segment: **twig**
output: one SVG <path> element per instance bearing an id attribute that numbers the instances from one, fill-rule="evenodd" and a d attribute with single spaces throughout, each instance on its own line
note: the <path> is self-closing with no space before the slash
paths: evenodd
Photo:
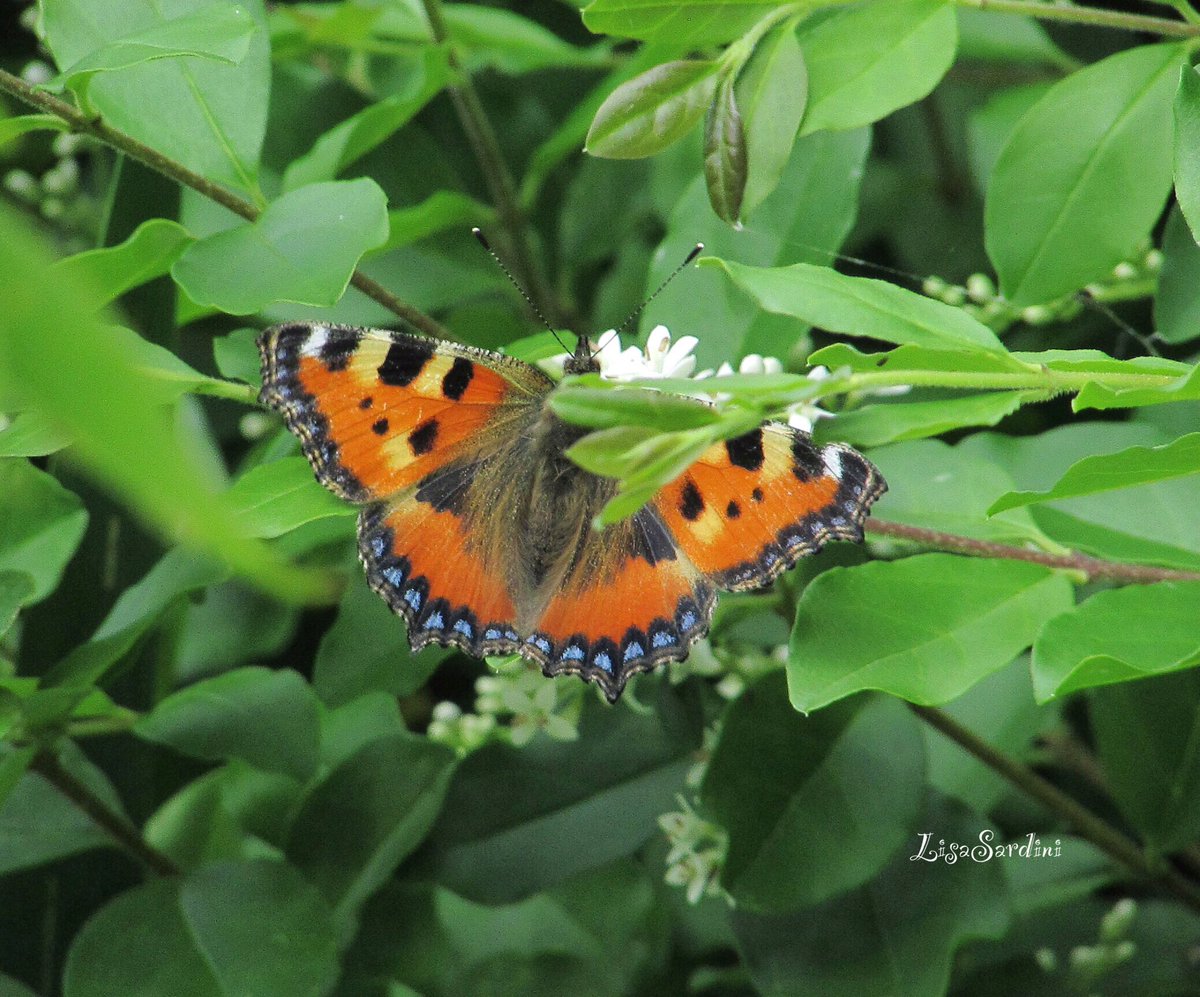
<path id="1" fill-rule="evenodd" d="M 957 5 L 1027 16 L 1048 20 L 1155 34 L 1168 37 L 1189 38 L 1200 36 L 1200 25 L 1153 16 L 1060 3 L 1047 3 L 1036 0 L 956 0 Z"/>
<path id="2" fill-rule="evenodd" d="M 997 750 L 942 711 L 931 707 L 909 704 L 909 708 L 920 718 L 1019 789 L 1039 801 L 1072 826 L 1078 833 L 1128 869 L 1172 893 L 1190 908 L 1200 913 L 1200 890 L 1171 867 L 1156 867 L 1135 843 L 1028 767 Z"/>
<path id="3" fill-rule="evenodd" d="M 535 255 L 527 236 L 527 220 L 512 177 L 491 124 L 468 73 L 464 72 L 455 52 L 449 48 L 450 65 L 459 72 L 459 81 L 447 89 L 458 117 L 481 171 L 513 255 L 512 267 L 536 306 L 552 324 L 562 327 L 565 323 L 558 300 L 535 261 Z M 422 0 L 434 41 L 440 44 L 448 43 L 449 34 L 441 8 L 441 0 Z"/>
<path id="4" fill-rule="evenodd" d="M 179 875 L 182 871 L 171 858 L 149 845 L 129 821 L 111 808 L 85 785 L 63 767 L 56 756 L 47 751 L 36 754 L 30 768 L 44 778 L 120 845 L 153 872 L 161 876 Z"/>
<path id="5" fill-rule="evenodd" d="M 0 89 L 39 109 L 63 119 L 76 132 L 89 135 L 175 181 L 200 193 L 248 221 L 254 222 L 262 212 L 257 206 L 130 135 L 110 126 L 100 118 L 89 117 L 70 104 L 27 83 L 13 74 L 0 70 Z M 385 289 L 359 270 L 355 270 L 350 282 L 355 287 L 387 309 L 430 336 L 443 339 L 454 339 L 453 335 L 437 321 Z"/>
<path id="6" fill-rule="evenodd" d="M 1092 579 L 1102 578 L 1133 583 L 1150 583 L 1164 581 L 1200 581 L 1200 572 L 1194 572 L 1104 560 L 1084 555 L 1057 555 L 993 542 L 985 541 L 919 527 L 872 518 L 867 521 L 866 531 L 970 555 L 1025 561 L 1080 572 Z"/>

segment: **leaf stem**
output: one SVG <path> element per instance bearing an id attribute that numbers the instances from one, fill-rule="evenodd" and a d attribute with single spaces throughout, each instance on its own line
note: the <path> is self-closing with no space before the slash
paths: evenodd
<path id="1" fill-rule="evenodd" d="M 848 378 L 829 380 L 828 390 L 818 393 L 821 397 L 902 385 L 922 387 L 1005 390 L 1037 389 L 1055 392 L 1076 392 L 1093 383 L 1113 388 L 1162 388 L 1178 381 L 1183 374 L 1138 373 L 1055 370 L 1028 364 L 1028 372 L 990 372 L 903 370 L 853 373 Z"/>
<path id="2" fill-rule="evenodd" d="M 218 203 L 240 217 L 252 222 L 259 217 L 260 211 L 254 204 L 131 136 L 109 125 L 100 118 L 86 115 L 70 104 L 26 82 L 13 74 L 0 70 L 0 89 L 41 110 L 66 121 L 74 132 L 89 135 L 114 149 L 139 161 L 150 168 Z M 434 319 L 390 292 L 359 270 L 355 270 L 350 283 L 373 300 L 428 335 L 436 338 L 453 339 L 453 334 Z"/>
<path id="3" fill-rule="evenodd" d="M 43 777 L 122 847 L 158 876 L 178 876 L 182 871 L 170 857 L 154 848 L 143 839 L 136 828 L 122 815 L 112 809 L 89 788 L 63 767 L 57 757 L 49 751 L 41 751 L 35 757 L 29 768 Z"/>
<path id="4" fill-rule="evenodd" d="M 1170 867 L 1155 865 L 1134 842 L 1027 766 L 995 749 L 970 730 L 939 709 L 909 703 L 909 708 L 920 718 L 1019 789 L 1040 802 L 1072 826 L 1083 837 L 1130 870 L 1172 893 L 1186 905 L 1200 913 L 1200 889 Z"/>
<path id="5" fill-rule="evenodd" d="M 969 555 L 1024 561 L 1079 572 L 1091 579 L 1106 579 L 1123 582 L 1144 584 L 1165 581 L 1200 581 L 1200 573 L 1145 565 L 1111 561 L 1078 554 L 1059 555 L 998 543 L 978 540 L 964 536 L 873 518 L 868 519 L 865 527 L 868 532 Z"/>
<path id="6" fill-rule="evenodd" d="M 1200 36 L 1200 24 L 1183 22 L 1164 18 L 1056 2 L 1046 3 L 1039 0 L 954 0 L 960 6 L 1028 16 L 1041 19 L 1138 32 L 1144 32 L 1168 37 L 1189 38 Z"/>
<path id="7" fill-rule="evenodd" d="M 523 288 L 550 324 L 560 327 L 567 324 L 551 287 L 535 261 L 535 255 L 527 234 L 527 220 L 511 173 L 505 160 L 494 130 L 468 73 L 464 71 L 452 44 L 439 0 L 422 0 L 434 41 L 448 46 L 450 66 L 459 74 L 459 82 L 447 89 L 458 118 L 480 168 L 512 254 L 512 268 Z"/>

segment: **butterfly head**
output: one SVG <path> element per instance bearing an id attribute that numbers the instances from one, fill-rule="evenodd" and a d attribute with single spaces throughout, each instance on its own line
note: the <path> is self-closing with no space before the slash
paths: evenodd
<path id="1" fill-rule="evenodd" d="M 601 368 L 601 364 L 592 350 L 586 337 L 579 335 L 575 351 L 565 363 L 563 369 L 565 375 L 572 375 L 599 372 Z"/>

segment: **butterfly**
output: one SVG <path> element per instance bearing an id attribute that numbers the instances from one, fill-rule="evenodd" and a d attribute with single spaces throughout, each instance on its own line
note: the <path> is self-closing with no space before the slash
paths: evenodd
<path id="1" fill-rule="evenodd" d="M 617 482 L 581 470 L 564 452 L 588 431 L 560 420 L 546 403 L 557 383 L 537 367 L 511 356 L 403 332 L 297 322 L 269 328 L 259 338 L 263 375 L 260 401 L 281 413 L 323 485 L 358 506 L 358 546 L 369 584 L 405 622 L 414 651 L 434 642 L 481 656 L 517 653 L 539 664 L 547 676 L 570 673 L 596 683 L 614 703 L 632 675 L 687 656 L 689 645 L 708 632 L 718 591 L 759 588 L 830 540 L 860 540 L 870 506 L 887 487 L 871 462 L 844 444 L 816 446 L 807 433 L 773 421 L 713 446 L 634 515 L 597 532 L 591 521 L 617 490 Z M 596 372 L 600 366 L 582 337 L 564 373 Z"/>

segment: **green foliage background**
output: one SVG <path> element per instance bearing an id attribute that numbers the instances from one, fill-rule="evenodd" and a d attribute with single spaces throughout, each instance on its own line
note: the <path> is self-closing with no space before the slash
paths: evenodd
<path id="1" fill-rule="evenodd" d="M 1194 955 L 1200 909 L 1200 430 L 1200 247 L 1200 16 L 1187 1 L 1066 7 L 1024 0 L 653 0 L 483 4 L 372 0 L 311 4 L 46 0 L 1 30 L 0 375 L 0 995 L 814 994 L 1200 994 Z M 595 380 L 557 389 L 558 413 L 593 430 L 573 456 L 625 484 L 611 517 L 628 513 L 712 441 L 806 405 L 835 412 L 815 433 L 864 448 L 890 482 L 866 547 L 829 548 L 763 592 L 728 597 L 688 662 L 640 679 L 614 708 L 575 680 L 551 682 L 515 663 L 407 650 L 402 626 L 366 588 L 353 555 L 353 512 L 322 490 L 276 419 L 256 409 L 256 330 L 286 318 L 396 325 L 536 358 L 557 349 L 467 231 L 481 224 L 554 326 L 595 333 L 622 321 L 700 240 L 706 256 L 647 305 L 639 326 L 698 336 L 701 367 L 770 354 L 785 372 L 731 377 L 712 412 Z M 1036 841 L 1051 857 L 1007 853 Z"/>

